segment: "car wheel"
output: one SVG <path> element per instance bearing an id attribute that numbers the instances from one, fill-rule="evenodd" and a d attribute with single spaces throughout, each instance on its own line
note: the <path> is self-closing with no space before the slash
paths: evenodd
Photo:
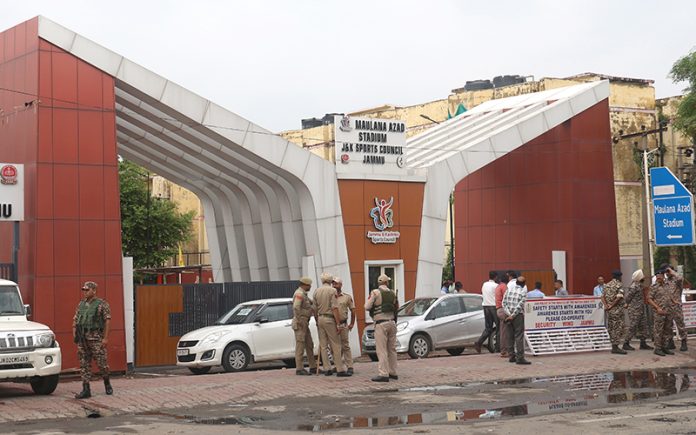
<path id="1" fill-rule="evenodd" d="M 193 374 L 198 375 L 206 374 L 210 372 L 211 368 L 210 366 L 206 366 L 204 367 L 189 367 L 189 369 Z"/>
<path id="2" fill-rule="evenodd" d="M 284 359 L 282 360 L 285 365 L 289 368 L 296 368 L 296 363 L 294 358 L 292 359 Z"/>
<path id="3" fill-rule="evenodd" d="M 449 354 L 453 356 L 457 356 L 462 354 L 462 353 L 465 349 L 464 347 L 461 347 L 457 348 L 452 348 L 446 349 Z"/>
<path id="4" fill-rule="evenodd" d="M 431 350 L 431 346 L 430 341 L 426 335 L 422 334 L 417 334 L 412 337 L 410 343 L 408 352 L 411 358 L 416 359 L 423 358 L 427 357 Z"/>
<path id="5" fill-rule="evenodd" d="M 58 384 L 59 380 L 59 375 L 55 373 L 55 375 L 33 378 L 30 382 L 31 387 L 35 394 L 44 395 L 48 395 L 54 392 Z"/>
<path id="6" fill-rule="evenodd" d="M 378 361 L 378 358 L 376 354 L 371 353 L 369 354 L 368 355 L 372 362 L 373 361 Z"/>
<path id="7" fill-rule="evenodd" d="M 222 362 L 223 367 L 226 372 L 236 372 L 246 369 L 250 362 L 250 353 L 246 346 L 238 344 L 229 344 L 223 353 Z"/>

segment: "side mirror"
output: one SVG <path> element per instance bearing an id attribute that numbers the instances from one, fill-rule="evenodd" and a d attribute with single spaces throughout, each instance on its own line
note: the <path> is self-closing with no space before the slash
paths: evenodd
<path id="1" fill-rule="evenodd" d="M 264 324 L 262 323 L 267 323 L 269 322 L 268 318 L 264 317 L 258 317 L 255 319 L 255 323 Z"/>
<path id="2" fill-rule="evenodd" d="M 27 317 L 31 317 L 32 313 L 32 312 L 31 308 L 29 304 L 24 304 L 24 308 L 25 314 Z"/>

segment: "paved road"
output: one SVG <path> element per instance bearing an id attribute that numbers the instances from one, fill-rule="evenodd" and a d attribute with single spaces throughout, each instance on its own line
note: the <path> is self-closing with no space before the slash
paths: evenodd
<path id="1" fill-rule="evenodd" d="M 625 356 L 605 352 L 561 355 L 532 358 L 532 366 L 517 366 L 493 354 L 467 355 L 456 357 L 429 358 L 424 360 L 403 360 L 399 362 L 399 381 L 376 385 L 368 379 L 376 374 L 376 363 L 368 362 L 356 365 L 356 375 L 351 378 L 341 378 L 320 376 L 296 377 L 292 369 L 263 370 L 240 373 L 222 373 L 199 376 L 187 375 L 171 375 L 114 379 L 114 396 L 104 396 L 102 385 L 95 382 L 93 386 L 94 398 L 80 402 L 72 398 L 73 394 L 81 389 L 78 381 L 62 382 L 52 396 L 33 396 L 28 386 L 19 384 L 0 384 L 0 424 L 31 421 L 46 419 L 81 418 L 95 411 L 104 416 L 166 412 L 205 406 L 210 407 L 229 404 L 241 405 L 282 400 L 291 402 L 299 399 L 306 400 L 313 398 L 345 399 L 351 396 L 375 394 L 392 390 L 426 386 L 533 377 L 674 367 L 696 365 L 692 353 L 679 353 L 675 356 L 661 358 L 647 351 L 637 351 Z"/>

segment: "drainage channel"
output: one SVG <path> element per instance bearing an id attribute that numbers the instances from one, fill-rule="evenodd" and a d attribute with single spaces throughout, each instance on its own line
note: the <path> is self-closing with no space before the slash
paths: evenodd
<path id="1" fill-rule="evenodd" d="M 696 366 L 674 369 L 624 371 L 566 376 L 542 377 L 477 383 L 449 384 L 427 387 L 397 389 L 378 393 L 358 394 L 339 399 L 333 398 L 295 399 L 290 403 L 280 400 L 276 402 L 277 406 L 266 406 L 238 409 L 232 416 L 220 409 L 218 415 L 195 416 L 191 415 L 182 416 L 187 422 L 208 425 L 240 425 L 273 430 L 278 429 L 319 432 L 339 429 L 393 427 L 426 424 L 448 424 L 452 423 L 590 410 L 680 395 L 690 391 L 691 381 L 696 375 Z M 280 408 L 274 412 L 263 412 L 270 408 Z"/>

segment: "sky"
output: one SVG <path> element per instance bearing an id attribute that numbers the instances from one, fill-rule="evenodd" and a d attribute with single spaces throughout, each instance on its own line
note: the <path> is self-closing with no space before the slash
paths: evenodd
<path id="1" fill-rule="evenodd" d="M 386 104 L 406 106 L 444 98 L 467 81 L 511 74 L 535 77 L 563 77 L 587 72 L 654 80 L 657 98 L 681 94 L 685 84 L 674 84 L 668 77 L 673 62 L 696 48 L 695 1 L 530 0 L 526 1 L 384 0 L 299 0 L 195 1 L 125 0 L 111 1 L 2 1 L 0 32 L 37 15 L 44 16 L 209 99 L 267 129 L 277 132 L 300 128 L 302 118 L 320 117 L 330 112 L 350 112 Z"/>

